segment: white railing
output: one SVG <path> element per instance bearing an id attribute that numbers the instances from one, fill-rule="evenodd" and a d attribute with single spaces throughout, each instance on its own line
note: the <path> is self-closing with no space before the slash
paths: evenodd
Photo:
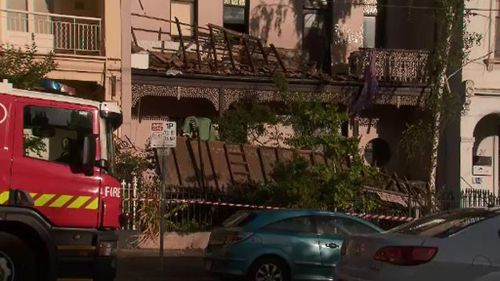
<path id="1" fill-rule="evenodd" d="M 139 199 L 138 194 L 138 188 L 139 182 L 138 178 L 134 176 L 131 182 L 122 181 L 121 186 L 122 184 L 122 213 L 125 213 L 129 215 L 129 220 L 126 226 L 123 227 L 126 229 L 137 230 L 138 224 L 138 203 Z"/>
<path id="2" fill-rule="evenodd" d="M 37 35 L 53 35 L 53 48 L 56 52 L 79 53 L 95 53 L 100 54 L 101 50 L 102 20 L 99 18 L 73 16 L 58 14 L 30 12 L 17 10 L 10 10 L 0 9 L 3 18 L 6 25 L 3 32 L 18 32 Z"/>

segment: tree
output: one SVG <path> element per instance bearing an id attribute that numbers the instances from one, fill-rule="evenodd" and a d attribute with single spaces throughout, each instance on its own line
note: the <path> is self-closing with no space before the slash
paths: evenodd
<path id="1" fill-rule="evenodd" d="M 467 60 L 471 48 L 480 42 L 481 34 L 467 32 L 467 25 L 470 21 L 471 12 L 465 9 L 465 3 L 470 0 L 435 0 L 435 18 L 437 22 L 439 38 L 434 48 L 429 64 L 430 92 L 425 101 L 425 110 L 430 118 L 411 124 L 403 134 L 402 141 L 409 158 L 413 157 L 417 154 L 416 147 L 422 147 L 422 140 L 429 140 L 428 145 L 431 149 L 429 164 L 428 189 L 429 197 L 428 207 L 433 208 L 434 198 L 437 192 L 437 175 L 438 159 L 441 137 L 450 121 L 459 116 L 461 97 L 450 89 L 448 75 L 457 69 L 461 69 Z"/>
<path id="2" fill-rule="evenodd" d="M 363 186 L 368 185 L 380 175 L 377 170 L 366 165 L 359 152 L 359 139 L 342 135 L 340 128 L 350 118 L 345 110 L 340 109 L 334 104 L 294 97 L 288 100 L 290 115 L 286 120 L 294 129 L 294 135 L 286 141 L 297 149 L 310 149 L 323 153 L 327 163 L 311 166 L 300 157 L 288 163 L 282 163 L 275 168 L 272 176 L 274 181 L 268 189 L 269 193 L 268 202 L 294 208 L 319 208 L 333 210 L 356 211 L 366 211 L 375 206 L 372 202 L 363 196 Z"/>
<path id="3" fill-rule="evenodd" d="M 42 57 L 37 57 L 37 48 L 34 42 L 33 44 L 24 48 L 17 47 L 10 45 L 0 45 L 0 79 L 7 79 L 17 88 L 30 90 L 37 86 L 45 76 L 56 68 L 56 64 L 54 61 L 54 55 L 52 52 Z"/>
<path id="4" fill-rule="evenodd" d="M 349 120 L 348 112 L 334 104 L 313 99 L 309 96 L 289 92 L 287 79 L 278 73 L 274 76 L 277 87 L 281 93 L 282 105 L 277 109 L 258 104 L 254 101 L 240 104 L 223 116 L 219 122 L 219 126 L 222 132 L 223 140 L 234 142 L 246 143 L 249 131 L 253 130 L 256 135 L 265 134 L 263 123 L 278 123 L 293 127 L 294 134 L 284 141 L 295 149 L 313 150 L 323 154 L 327 160 L 325 163 L 312 166 L 297 154 L 292 161 L 279 163 L 274 167 L 271 182 L 259 187 L 255 194 L 248 194 L 248 198 L 257 203 L 293 208 L 314 208 L 351 211 L 356 210 L 364 212 L 375 205 L 361 196 L 363 192 L 363 186 L 370 184 L 370 180 L 375 180 L 379 174 L 377 170 L 366 165 L 359 152 L 359 139 L 342 135 L 341 126 Z"/>

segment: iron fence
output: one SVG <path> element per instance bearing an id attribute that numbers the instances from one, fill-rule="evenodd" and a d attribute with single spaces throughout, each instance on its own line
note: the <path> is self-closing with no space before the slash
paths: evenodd
<path id="1" fill-rule="evenodd" d="M 230 216 L 240 210 L 255 209 L 259 210 L 266 209 L 279 209 L 279 206 L 258 206 L 249 204 L 247 193 L 249 188 L 244 186 L 242 187 L 234 187 L 229 190 L 208 188 L 193 187 L 171 188 L 167 189 L 165 196 L 166 207 L 164 217 L 167 227 L 167 231 L 188 232 L 209 230 L 221 224 Z M 141 212 L 146 206 L 142 204 L 149 204 L 148 210 L 151 211 L 151 207 L 159 211 L 159 195 L 160 189 L 158 185 L 156 194 L 152 194 L 151 190 L 145 191 L 140 181 L 135 177 L 129 182 L 122 181 L 123 213 L 129 214 L 129 220 L 123 229 L 132 230 L 142 230 L 145 226 L 141 224 Z M 400 224 L 411 219 L 405 210 L 395 210 L 386 208 L 370 214 L 358 211 L 357 215 L 365 219 L 372 220 L 384 228 L 390 228 Z"/>
<path id="2" fill-rule="evenodd" d="M 164 217 L 168 222 L 167 226 L 169 231 L 173 231 L 188 232 L 194 230 L 205 230 L 220 224 L 235 212 L 246 208 L 232 204 L 228 205 L 227 202 L 233 202 L 236 197 L 230 195 L 227 190 L 203 189 L 196 187 L 186 187 L 184 188 L 173 188 L 167 189 L 165 196 L 166 208 Z M 141 230 L 140 213 L 144 203 L 159 207 L 159 196 L 154 196 L 154 198 L 144 196 L 141 182 L 134 176 L 130 182 L 122 181 L 122 213 L 128 214 L 129 219 L 123 228 L 129 230 Z M 224 204 L 224 206 L 218 206 L 218 202 Z M 158 188 L 158 194 L 161 189 Z"/>
<path id="3" fill-rule="evenodd" d="M 467 189 L 457 193 L 446 193 L 439 198 L 439 202 L 442 210 L 447 210 L 459 208 L 491 207 L 500 206 L 500 196 L 496 195 L 492 192 L 487 190 L 471 189 Z"/>

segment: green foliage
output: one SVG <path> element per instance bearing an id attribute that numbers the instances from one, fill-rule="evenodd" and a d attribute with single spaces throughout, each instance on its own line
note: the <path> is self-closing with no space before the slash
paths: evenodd
<path id="1" fill-rule="evenodd" d="M 19 48 L 8 45 L 0 45 L 0 79 L 8 79 L 16 88 L 27 89 L 29 90 L 34 88 L 48 73 L 55 69 L 56 65 L 54 61 L 54 53 L 49 53 L 48 55 L 38 58 L 36 54 L 37 47 L 34 43 L 33 44 L 24 48 Z"/>
<path id="2" fill-rule="evenodd" d="M 217 122 L 219 127 L 219 132 L 221 136 L 221 139 L 229 143 L 236 143 L 238 144 L 247 143 L 249 135 L 254 138 L 254 139 L 264 134 L 266 130 L 265 128 L 265 124 L 276 124 L 278 120 L 275 113 L 269 106 L 257 103 L 255 100 L 247 100 L 240 103 L 236 104 L 234 108 L 229 109 Z"/>
<path id="3" fill-rule="evenodd" d="M 368 211 L 376 206 L 374 201 L 364 197 L 361 188 L 367 179 L 372 175 L 369 170 L 361 169 L 346 169 L 342 171 L 335 171 L 328 165 L 321 164 L 321 165 L 310 166 L 308 162 L 301 158 L 295 158 L 294 160 L 284 163 L 279 163 L 275 168 L 272 174 L 273 182 L 258 189 L 256 197 L 261 202 L 270 205 L 291 208 L 321 209 L 325 210 L 364 211 Z"/>
<path id="4" fill-rule="evenodd" d="M 115 153 L 116 177 L 121 180 L 125 180 L 126 182 L 130 182 L 134 176 L 142 177 L 143 173 L 147 171 L 150 168 L 151 164 L 148 160 L 144 152 L 137 151 L 133 150 L 121 150 L 117 149 Z"/>
<path id="5" fill-rule="evenodd" d="M 433 168 L 437 166 L 437 150 L 439 146 L 440 135 L 445 132 L 448 125 L 459 117 L 463 101 L 463 97 L 459 95 L 460 91 L 450 89 L 449 79 L 447 75 L 454 74 L 461 69 L 469 60 L 471 49 L 481 43 L 482 35 L 474 32 L 469 32 L 468 28 L 473 12 L 465 9 L 465 0 L 435 0 L 434 18 L 437 23 L 438 37 L 428 64 L 428 69 L 430 92 L 425 99 L 425 106 L 422 108 L 424 119 L 409 125 L 408 123 L 401 140 L 401 147 L 407 156 L 408 160 L 412 162 L 424 147 L 432 147 L 430 164 L 429 186 L 435 186 Z"/>
<path id="6" fill-rule="evenodd" d="M 42 153 L 47 151 L 47 146 L 43 140 L 43 139 L 38 137 L 27 134 L 24 134 L 23 139 L 23 141 L 24 155 L 28 155 L 31 153 L 35 153 L 38 157 L 43 158 Z"/>

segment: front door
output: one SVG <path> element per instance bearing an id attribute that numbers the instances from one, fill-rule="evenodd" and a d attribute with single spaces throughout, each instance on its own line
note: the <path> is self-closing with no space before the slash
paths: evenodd
<path id="1" fill-rule="evenodd" d="M 92 175 L 85 174 L 81 166 L 83 138 L 89 134 L 99 134 L 98 130 L 97 109 L 90 107 L 45 101 L 20 98 L 16 104 L 16 116 L 14 134 L 14 149 L 11 188 L 26 191 L 33 197 L 35 206 L 53 225 L 68 227 L 96 227 L 98 223 L 99 195 L 101 179 L 98 168 L 95 168 Z"/>

